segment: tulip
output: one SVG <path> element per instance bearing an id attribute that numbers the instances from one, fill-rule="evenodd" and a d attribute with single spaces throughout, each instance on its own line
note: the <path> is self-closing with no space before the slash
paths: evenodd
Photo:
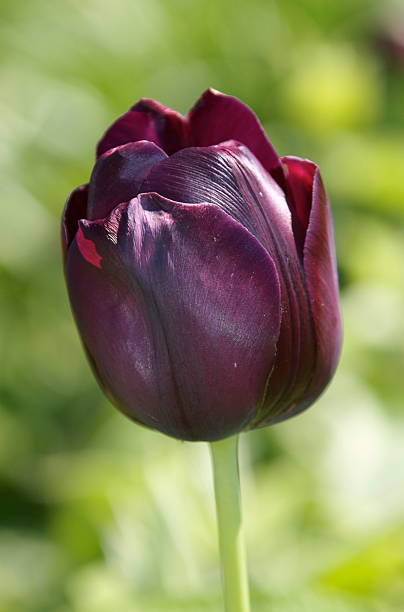
<path id="1" fill-rule="evenodd" d="M 103 390 L 121 411 L 138 423 L 179 439 L 217 441 L 239 432 L 269 425 L 297 414 L 313 403 L 329 382 L 337 365 L 341 341 L 341 325 L 332 221 L 329 203 L 317 165 L 303 158 L 278 156 L 253 112 L 236 98 L 208 89 L 186 117 L 152 100 L 142 99 L 108 129 L 97 146 L 97 159 L 89 184 L 75 189 L 68 200 L 63 217 L 63 242 L 66 278 L 71 304 L 88 358 Z"/>

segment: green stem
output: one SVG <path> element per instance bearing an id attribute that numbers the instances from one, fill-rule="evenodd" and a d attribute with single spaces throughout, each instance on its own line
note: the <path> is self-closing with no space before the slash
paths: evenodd
<path id="1" fill-rule="evenodd" d="M 250 612 L 248 580 L 242 528 L 240 493 L 240 485 L 238 463 L 238 436 L 234 436 L 221 441 L 212 443 L 211 448 L 217 516 L 223 587 L 225 606 L 225 612 Z"/>

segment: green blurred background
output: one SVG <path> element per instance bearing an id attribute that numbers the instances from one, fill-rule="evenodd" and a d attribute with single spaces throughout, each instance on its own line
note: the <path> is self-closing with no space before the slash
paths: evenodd
<path id="1" fill-rule="evenodd" d="M 142 96 L 155 98 L 184 113 L 208 85 L 243 99 L 258 113 L 279 153 L 310 157 L 320 164 L 334 207 L 345 324 L 345 343 L 341 366 L 330 389 L 310 411 L 283 424 L 242 437 L 243 494 L 254 612 L 387 612 L 404 610 L 404 421 L 402 407 L 404 391 L 404 64 L 388 36 L 404 36 L 404 4 L 359 0 L 113 0 L 2 0 L 0 31 L 0 272 L 1 276 L 0 485 L 0 612 L 220 612 L 221 601 L 213 502 L 207 447 L 202 444 L 183 444 L 139 428 L 117 413 L 101 395 L 86 363 L 68 307 L 59 254 L 59 219 L 64 200 L 73 187 L 86 181 L 92 166 L 95 143 L 109 123 Z"/>

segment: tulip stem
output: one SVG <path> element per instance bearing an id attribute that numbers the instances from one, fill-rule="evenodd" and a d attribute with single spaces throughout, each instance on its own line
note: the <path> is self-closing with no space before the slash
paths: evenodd
<path id="1" fill-rule="evenodd" d="M 242 526 L 240 484 L 238 462 L 238 436 L 234 436 L 211 444 L 211 449 L 218 529 L 219 543 L 221 561 L 223 592 L 226 612 L 250 612 L 248 580 Z"/>

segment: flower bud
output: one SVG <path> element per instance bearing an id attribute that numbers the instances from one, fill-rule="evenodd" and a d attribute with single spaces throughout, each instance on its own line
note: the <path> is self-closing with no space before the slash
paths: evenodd
<path id="1" fill-rule="evenodd" d="M 76 189 L 69 198 L 63 216 L 63 240 L 66 279 L 73 312 L 86 351 L 98 381 L 113 403 L 134 421 L 179 439 L 212 441 L 288 418 L 309 406 L 325 388 L 334 373 L 341 345 L 341 325 L 331 210 L 317 166 L 304 158 L 278 156 L 252 111 L 236 99 L 209 89 L 185 117 L 151 100 L 143 99 L 109 128 L 98 145 L 98 157 L 89 184 Z"/>

